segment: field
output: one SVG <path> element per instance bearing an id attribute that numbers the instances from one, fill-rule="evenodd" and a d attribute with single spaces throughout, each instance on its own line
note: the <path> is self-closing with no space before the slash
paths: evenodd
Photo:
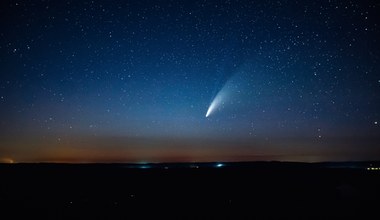
<path id="1" fill-rule="evenodd" d="M 367 170 L 367 166 L 376 166 L 376 163 L 336 163 L 316 164 L 265 162 L 261 163 L 189 164 L 11 164 L 0 164 L 0 202 L 1 216 L 30 219 L 35 217 L 39 219 L 178 219 L 346 219 L 379 219 L 378 209 L 380 204 L 380 170 Z"/>

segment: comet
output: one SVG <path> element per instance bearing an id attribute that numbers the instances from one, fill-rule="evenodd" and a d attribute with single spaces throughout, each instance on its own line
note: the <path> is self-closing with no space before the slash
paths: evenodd
<path id="1" fill-rule="evenodd" d="M 246 83 L 247 79 L 247 74 L 243 71 L 241 71 L 236 73 L 226 81 L 222 88 L 219 91 L 213 99 L 208 108 L 205 117 L 208 118 L 218 110 L 227 107 L 226 104 L 235 104 L 240 102 L 240 104 L 243 98 L 244 100 L 244 92 L 241 92 L 246 89 L 247 85 Z M 235 106 L 235 108 L 237 107 L 239 106 Z"/>
<path id="2" fill-rule="evenodd" d="M 207 118 L 217 110 L 224 106 L 226 100 L 232 98 L 232 97 L 236 88 L 236 77 L 231 77 L 223 86 L 214 98 L 209 106 L 205 116 Z"/>
<path id="3" fill-rule="evenodd" d="M 205 117 L 208 118 L 218 110 L 222 109 L 227 108 L 226 104 L 234 105 L 235 108 L 240 106 L 236 106 L 237 103 L 243 103 L 244 98 L 246 97 L 244 93 L 245 89 L 247 89 L 247 82 L 248 77 L 247 72 L 243 70 L 250 70 L 245 66 L 242 70 L 238 71 L 229 78 L 213 99 L 208 108 Z"/>
<path id="4" fill-rule="evenodd" d="M 224 86 L 218 93 L 213 100 L 210 105 L 205 116 L 206 118 L 208 117 L 217 109 L 223 104 L 223 99 L 224 95 L 223 94 L 223 90 Z"/>

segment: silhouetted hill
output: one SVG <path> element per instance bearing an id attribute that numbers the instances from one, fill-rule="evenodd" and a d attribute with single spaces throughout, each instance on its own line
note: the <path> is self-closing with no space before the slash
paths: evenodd
<path id="1" fill-rule="evenodd" d="M 239 163 L 198 163 L 154 164 L 0 164 L 0 195 L 1 215 L 15 218 L 72 219 L 152 219 L 162 218 L 167 219 L 286 219 L 345 219 L 349 218 L 364 219 L 372 215 L 379 217 L 377 210 L 380 203 L 380 170 L 374 170 L 379 166 L 379 162 L 315 163 L 258 162 L 243 162 Z"/>

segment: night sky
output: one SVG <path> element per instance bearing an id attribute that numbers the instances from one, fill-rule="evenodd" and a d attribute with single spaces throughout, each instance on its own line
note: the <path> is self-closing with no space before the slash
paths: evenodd
<path id="1" fill-rule="evenodd" d="M 0 2 L 0 162 L 165 162 L 278 160 L 285 161 L 307 161 L 380 160 L 380 3 L 376 1 L 347 0 L 329 1 L 236 1 L 232 0 L 194 1 L 155 0 L 117 1 L 102 0 L 86 1 L 58 1 L 48 0 L 16 1 L 5 0 Z M 211 105 L 212 113 L 205 117 Z"/>

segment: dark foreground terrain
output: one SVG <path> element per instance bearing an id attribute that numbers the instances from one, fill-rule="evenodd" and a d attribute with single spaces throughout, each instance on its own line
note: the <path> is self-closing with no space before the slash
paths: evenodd
<path id="1" fill-rule="evenodd" d="M 322 164 L 278 163 L 184 164 L 116 164 L 78 165 L 44 164 L 24 164 L 0 165 L 0 219 L 7 217 L 14 219 L 143 219 L 312 219 L 380 219 L 380 170 L 375 170 L 379 163 L 326 163 Z"/>

